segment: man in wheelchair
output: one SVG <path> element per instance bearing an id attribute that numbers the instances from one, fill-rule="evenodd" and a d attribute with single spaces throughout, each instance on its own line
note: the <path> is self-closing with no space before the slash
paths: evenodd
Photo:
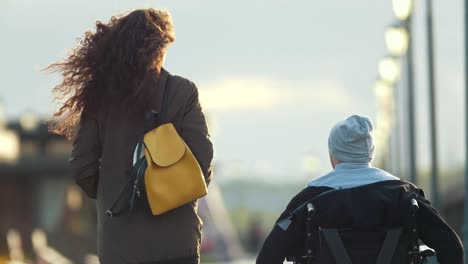
<path id="1" fill-rule="evenodd" d="M 365 116 L 354 115 L 333 126 L 328 141 L 331 164 L 334 170 L 323 176 L 310 182 L 307 187 L 292 199 L 286 209 L 281 215 L 263 245 L 257 259 L 257 264 L 273 264 L 282 263 L 287 258 L 301 264 L 309 263 L 324 264 L 368 264 L 423 263 L 424 257 L 435 252 L 427 248 L 420 250 L 419 241 L 435 250 L 438 261 L 442 264 L 464 264 L 463 248 L 459 238 L 424 197 L 423 191 L 412 184 L 396 177 L 385 171 L 372 167 L 370 163 L 374 155 L 373 128 L 371 121 Z"/>

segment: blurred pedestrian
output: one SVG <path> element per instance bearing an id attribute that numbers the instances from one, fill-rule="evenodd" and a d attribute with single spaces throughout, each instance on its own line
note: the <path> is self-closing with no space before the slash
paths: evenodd
<path id="1" fill-rule="evenodd" d="M 147 206 L 137 206 L 132 212 L 121 217 L 109 218 L 105 213 L 127 182 L 132 171 L 134 151 L 140 136 L 155 127 L 155 119 L 144 117 L 150 111 L 157 117 L 161 112 L 164 90 L 169 86 L 167 111 L 166 115 L 195 156 L 208 184 L 211 178 L 211 164 L 213 153 L 204 115 L 198 99 L 198 90 L 194 83 L 182 77 L 173 75 L 162 67 L 168 46 L 175 40 L 172 21 L 169 12 L 155 9 L 134 10 L 124 16 L 115 16 L 107 23 L 98 21 L 94 32 L 88 31 L 67 59 L 50 65 L 48 70 L 60 72 L 64 79 L 54 90 L 55 98 L 63 104 L 55 114 L 55 122 L 50 129 L 54 132 L 74 139 L 70 162 L 73 175 L 77 183 L 91 198 L 96 199 L 98 219 L 98 255 L 102 264 L 135 263 L 199 263 L 199 252 L 202 224 L 197 212 L 197 200 L 158 216 L 153 216 Z"/>
<path id="2" fill-rule="evenodd" d="M 306 256 L 305 248 L 306 240 L 306 210 L 301 210 L 294 218 L 295 222 L 289 222 L 290 216 L 296 213 L 296 209 L 309 202 L 314 198 L 321 196 L 321 203 L 312 222 L 326 228 L 368 231 L 384 230 L 398 226 L 406 226 L 410 214 L 409 210 L 411 198 L 415 198 L 420 206 L 416 216 L 416 225 L 419 237 L 424 243 L 435 250 L 438 261 L 442 264 L 463 264 L 463 247 L 459 238 L 425 198 L 423 191 L 412 184 L 396 177 L 387 172 L 371 166 L 375 148 L 373 138 L 373 125 L 368 117 L 353 115 L 334 126 L 331 130 L 328 143 L 331 164 L 334 170 L 323 176 L 310 182 L 306 188 L 293 198 L 278 220 L 262 247 L 257 259 L 257 264 L 282 264 L 286 256 Z M 340 250 L 335 241 L 331 242 L 331 251 L 335 257 L 341 256 L 343 263 L 351 263 L 344 260 L 343 255 L 348 254 L 353 263 L 365 264 L 370 263 L 375 264 L 383 243 L 381 235 L 376 239 L 368 234 L 375 233 L 362 233 L 357 236 L 350 236 L 348 240 L 342 239 L 346 249 Z M 397 257 L 393 252 L 386 256 L 387 263 L 406 263 L 410 250 L 408 240 L 396 240 L 404 246 Z M 323 241 L 318 241 L 318 236 L 314 232 L 312 245 L 321 245 L 314 249 L 316 253 L 314 263 L 332 263 L 327 261 L 321 262 L 322 258 L 329 260 L 328 250 L 322 250 Z"/>

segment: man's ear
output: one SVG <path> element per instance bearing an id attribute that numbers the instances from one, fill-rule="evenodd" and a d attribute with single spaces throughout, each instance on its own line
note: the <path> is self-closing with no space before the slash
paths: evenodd
<path id="1" fill-rule="evenodd" d="M 335 161 L 332 155 L 331 154 L 330 152 L 329 155 L 330 163 L 333 169 L 335 169 L 336 163 L 335 165 Z"/>
<path id="2" fill-rule="evenodd" d="M 335 169 L 336 166 L 340 163 L 342 162 L 336 159 L 330 154 L 329 155 L 330 159 L 330 163 L 331 163 L 333 169 Z"/>

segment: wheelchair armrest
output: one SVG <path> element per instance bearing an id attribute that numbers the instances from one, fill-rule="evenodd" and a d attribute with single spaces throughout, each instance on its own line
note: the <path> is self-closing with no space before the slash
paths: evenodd
<path id="1" fill-rule="evenodd" d="M 419 251 L 421 255 L 421 256 L 426 257 L 430 257 L 435 255 L 435 251 L 431 248 L 427 247 L 429 246 L 424 245 L 420 245 L 419 247 Z"/>

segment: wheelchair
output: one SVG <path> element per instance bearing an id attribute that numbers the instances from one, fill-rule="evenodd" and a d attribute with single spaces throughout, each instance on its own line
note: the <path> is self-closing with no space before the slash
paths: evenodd
<path id="1" fill-rule="evenodd" d="M 435 251 L 427 246 L 419 244 L 419 240 L 416 223 L 416 214 L 419 207 L 417 200 L 412 197 L 410 201 L 410 214 L 407 225 L 388 229 L 372 230 L 357 230 L 342 228 L 323 228 L 313 223 L 313 219 L 321 212 L 317 212 L 314 202 L 322 194 L 305 203 L 293 211 L 290 218 L 286 219 L 277 224 L 282 228 L 286 228 L 292 223 L 294 216 L 306 209 L 306 215 L 305 254 L 287 257 L 286 260 L 295 264 L 353 264 L 352 259 L 345 246 L 354 246 L 344 243 L 347 241 L 359 241 L 367 239 L 372 242 L 366 244 L 372 246 L 376 254 L 357 257 L 353 256 L 354 264 L 370 263 L 375 264 L 426 264 L 428 257 L 435 256 Z M 337 191 L 332 189 L 330 192 Z"/>

